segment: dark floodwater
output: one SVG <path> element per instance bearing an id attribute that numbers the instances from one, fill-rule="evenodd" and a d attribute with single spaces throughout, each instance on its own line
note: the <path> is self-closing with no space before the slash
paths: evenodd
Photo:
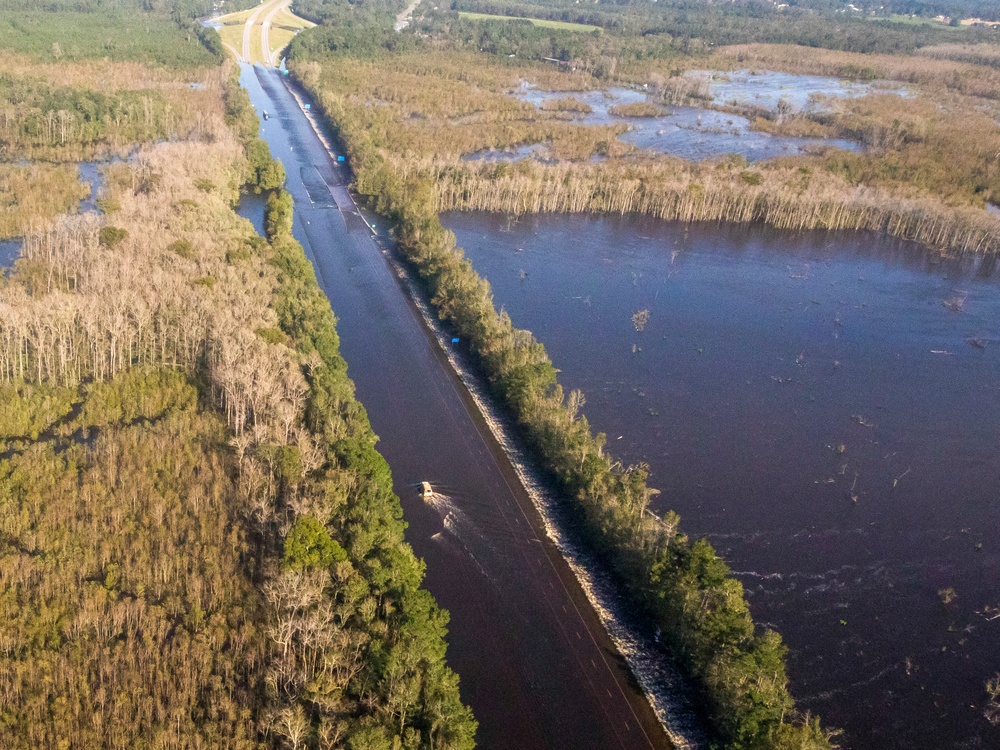
<path id="1" fill-rule="evenodd" d="M 23 244 L 23 240 L 19 238 L 16 239 L 0 240 L 0 270 L 10 268 L 18 258 Z"/>
<path id="2" fill-rule="evenodd" d="M 83 162 L 78 164 L 79 175 L 81 182 L 88 184 L 90 189 L 89 195 L 82 199 L 79 206 L 79 213 L 98 212 L 97 200 L 105 177 L 100 169 L 111 161 L 95 161 L 93 162 Z"/>
<path id="3" fill-rule="evenodd" d="M 236 211 L 240 216 L 250 221 L 260 236 L 265 236 L 265 220 L 266 196 L 245 192 L 240 194 L 240 199 Z"/>
<path id="4" fill-rule="evenodd" d="M 608 111 L 616 105 L 645 102 L 648 96 L 640 91 L 623 88 L 586 92 L 547 92 L 525 84 L 514 93 L 516 97 L 540 107 L 547 102 L 570 97 L 587 104 L 593 111 L 575 116 L 572 121 L 587 125 L 625 124 L 631 129 L 619 138 L 642 149 L 698 161 L 730 154 L 739 154 L 751 162 L 782 156 L 792 156 L 828 148 L 858 151 L 861 145 L 851 140 L 780 136 L 752 130 L 750 120 L 741 116 L 693 106 L 668 106 L 663 116 L 646 118 L 617 116 Z M 815 81 L 805 80 L 797 90 L 783 80 L 793 75 L 775 80 L 766 77 L 749 86 L 749 91 L 763 98 L 752 100 L 760 106 L 767 107 L 772 97 L 783 98 L 783 93 L 797 101 L 806 93 L 816 91 Z M 832 82 L 825 90 L 827 96 L 848 96 L 847 89 L 841 89 L 838 79 L 818 79 Z M 527 152 L 522 155 L 512 154 L 507 160 L 533 155 Z M 730 100 L 720 100 L 721 105 Z"/>
<path id="5" fill-rule="evenodd" d="M 1000 671 L 1000 466 L 1000 292 L 992 261 L 938 259 L 915 246 L 865 234 L 782 234 L 763 228 L 690 227 L 639 219 L 543 217 L 513 222 L 502 216 L 449 214 L 444 219 L 516 324 L 532 330 L 548 348 L 566 386 L 585 390 L 587 415 L 619 458 L 649 462 L 660 508 L 676 508 L 687 531 L 708 536 L 730 562 L 749 591 L 755 618 L 779 628 L 791 648 L 790 669 L 795 696 L 829 723 L 844 728 L 844 748 L 1000 747 L 1000 728 L 987 723 L 985 681 Z M 644 308 L 650 312 L 645 331 L 637 332 L 630 318 Z"/>
<path id="6" fill-rule="evenodd" d="M 81 200 L 77 210 L 81 213 L 98 211 L 97 204 L 97 199 L 103 183 L 103 173 L 99 170 L 110 161 L 96 161 L 77 163 L 80 181 L 89 184 L 90 188 L 89 194 Z M 23 237 L 5 240 L 0 240 L 0 270 L 11 268 L 19 256 L 24 242 Z"/>
<path id="7" fill-rule="evenodd" d="M 857 98 L 873 93 L 887 93 L 908 96 L 910 92 L 897 83 L 884 81 L 872 82 L 851 81 L 834 77 L 792 74 L 769 71 L 738 70 L 729 72 L 711 71 L 689 71 L 686 75 L 691 78 L 705 80 L 706 92 L 716 104 L 752 105 L 773 111 L 781 100 L 795 111 L 814 112 L 828 109 L 830 99 Z"/>

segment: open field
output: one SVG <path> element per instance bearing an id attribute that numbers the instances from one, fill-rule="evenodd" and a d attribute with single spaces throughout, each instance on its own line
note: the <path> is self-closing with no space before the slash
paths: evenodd
<path id="1" fill-rule="evenodd" d="M 518 21 L 528 21 L 537 27 L 585 33 L 590 33 L 596 31 L 601 31 L 600 27 L 584 24 L 523 17 L 514 17 L 479 13 L 460 11 L 458 15 L 469 20 Z"/>
<path id="2" fill-rule="evenodd" d="M 920 16 L 913 16 L 901 14 L 893 14 L 886 16 L 872 16 L 867 18 L 872 21 L 888 21 L 893 23 L 897 23 L 918 26 L 946 26 L 946 25 L 934 19 Z"/>

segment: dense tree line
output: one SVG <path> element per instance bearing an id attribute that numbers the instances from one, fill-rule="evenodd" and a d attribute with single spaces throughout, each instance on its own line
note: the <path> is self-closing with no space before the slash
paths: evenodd
<path id="1" fill-rule="evenodd" d="M 190 20 L 208 15 L 215 10 L 215 0 L 0 0 L 0 11 L 43 11 L 49 13 L 65 13 L 69 12 L 92 13 L 119 12 L 142 13 L 173 17 L 179 20 Z M 226 0 L 226 10 L 232 12 L 258 4 L 256 0 Z"/>
<path id="2" fill-rule="evenodd" d="M 276 464 L 287 501 L 297 512 L 285 539 L 282 571 L 266 591 L 278 617 L 276 641 L 283 647 L 274 678 L 288 705 L 281 714 L 287 722 L 309 717 L 310 730 L 325 747 L 348 741 L 351 748 L 472 748 L 476 723 L 458 698 L 457 677 L 444 663 L 446 616 L 422 587 L 423 567 L 403 540 L 402 510 L 393 492 L 389 466 L 375 450 L 376 439 L 346 373 L 329 304 L 301 247 L 291 236 L 291 198 L 286 192 L 269 197 L 266 222 L 278 279 L 273 306 L 290 346 L 312 364 L 303 420 L 313 437 L 312 454 L 293 448 L 266 459 Z M 343 719 L 362 713 L 353 725 Z M 319 465 L 310 471 L 306 460 Z"/>

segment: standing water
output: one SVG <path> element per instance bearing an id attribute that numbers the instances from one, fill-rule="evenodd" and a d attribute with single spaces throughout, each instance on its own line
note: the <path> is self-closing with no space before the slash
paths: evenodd
<path id="1" fill-rule="evenodd" d="M 243 192 L 240 196 L 239 202 L 236 208 L 238 214 L 252 223 L 255 229 L 261 236 L 265 236 L 265 216 L 267 199 L 265 195 L 257 194 L 250 192 Z"/>
<path id="2" fill-rule="evenodd" d="M 0 240 L 0 272 L 12 267 L 20 254 L 23 243 L 23 239 L 11 239 L 9 240 Z"/>
<path id="3" fill-rule="evenodd" d="M 942 260 L 914 245 L 865 234 L 782 234 L 763 228 L 691 226 L 637 219 L 525 218 L 452 213 L 444 218 L 515 323 L 533 331 L 548 349 L 566 387 L 585 391 L 587 415 L 620 459 L 649 462 L 660 509 L 675 508 L 689 534 L 708 536 L 745 583 L 756 620 L 777 628 L 789 643 L 792 689 L 803 705 L 846 731 L 839 743 L 848 748 L 999 747 L 1000 734 L 984 683 L 1000 671 L 1000 472 L 994 459 L 1000 446 L 1000 296 L 991 259 Z M 632 316 L 645 310 L 649 320 L 639 332 Z"/>

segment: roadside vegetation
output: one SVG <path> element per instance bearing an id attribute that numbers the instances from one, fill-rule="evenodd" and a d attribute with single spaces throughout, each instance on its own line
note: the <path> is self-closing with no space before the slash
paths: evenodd
<path id="1" fill-rule="evenodd" d="M 477 724 L 458 696 L 458 678 L 445 664 L 446 615 L 421 586 L 423 567 L 403 539 L 404 524 L 387 465 L 375 450 L 376 440 L 340 356 L 334 316 L 301 247 L 291 238 L 291 200 L 279 190 L 285 174 L 257 137 L 257 119 L 231 65 L 201 69 L 198 87 L 176 87 L 198 110 L 191 130 L 172 129 L 163 142 L 152 130 L 130 133 L 132 157 L 106 166 L 100 214 L 50 216 L 60 205 L 32 210 L 21 257 L 0 287 L 0 705 L 0 744 L 5 748 L 68 747 L 398 748 L 471 748 Z M 45 180 L 79 186 L 74 165 L 11 165 L 0 170 L 4 194 L 44 196 Z M 269 192 L 266 239 L 231 210 L 241 188 Z M 77 84 L 81 91 L 65 100 L 90 106 L 87 72 L 99 66 L 64 70 L 24 96 Z M 65 141 L 89 149 L 78 128 Z"/>

